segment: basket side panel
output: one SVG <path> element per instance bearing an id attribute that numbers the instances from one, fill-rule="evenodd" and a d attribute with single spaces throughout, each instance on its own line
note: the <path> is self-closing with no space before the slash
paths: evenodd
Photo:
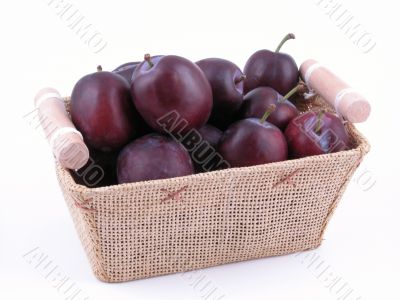
<path id="1" fill-rule="evenodd" d="M 96 209 L 95 220 L 97 227 L 104 270 L 110 281 L 123 281 L 188 270 L 255 258 L 285 254 L 317 247 L 321 241 L 321 235 L 334 205 L 341 196 L 341 190 L 348 180 L 359 159 L 359 151 L 347 151 L 340 153 L 260 166 L 209 173 L 203 176 L 183 177 L 165 181 L 156 181 L 151 184 L 127 185 L 125 189 L 105 191 L 93 195 Z"/>
<path id="2" fill-rule="evenodd" d="M 93 212 L 87 209 L 78 202 L 90 197 L 85 189 L 74 191 L 69 188 L 74 184 L 68 172 L 57 164 L 56 169 L 57 177 L 66 203 L 71 215 L 76 230 L 90 263 L 95 276 L 99 279 L 105 281 L 110 281 L 102 266 L 104 262 L 101 257 L 100 244 Z"/>

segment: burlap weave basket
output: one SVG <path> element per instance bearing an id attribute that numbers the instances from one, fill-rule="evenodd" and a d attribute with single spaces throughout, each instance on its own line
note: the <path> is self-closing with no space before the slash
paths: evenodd
<path id="1" fill-rule="evenodd" d="M 355 170 L 369 149 L 368 141 L 348 122 L 346 125 L 353 140 L 354 147 L 350 150 L 329 154 L 243 168 L 234 168 L 182 177 L 97 188 L 89 188 L 76 184 L 69 171 L 57 164 L 56 172 L 65 199 L 94 273 L 98 279 L 108 282 L 119 282 L 224 264 L 232 262 L 286 254 L 318 247 L 321 243 L 326 226 Z M 297 101 L 297 105 L 301 111 L 323 107 L 333 110 L 322 98 L 316 97 L 305 105 L 303 101 Z"/>

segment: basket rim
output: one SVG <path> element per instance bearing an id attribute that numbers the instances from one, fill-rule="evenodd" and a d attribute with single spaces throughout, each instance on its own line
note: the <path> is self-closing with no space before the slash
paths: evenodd
<path id="1" fill-rule="evenodd" d="M 357 134 L 356 141 L 358 144 L 357 148 L 331 153 L 311 156 L 295 159 L 291 159 L 283 161 L 244 167 L 234 167 L 227 169 L 219 170 L 176 177 L 171 178 L 151 180 L 129 183 L 119 184 L 101 187 L 92 188 L 76 183 L 69 171 L 56 162 L 56 167 L 66 181 L 69 191 L 86 194 L 87 193 L 104 193 L 128 190 L 139 187 L 143 188 L 156 185 L 168 185 L 177 180 L 181 181 L 183 183 L 194 178 L 199 178 L 211 176 L 218 174 L 222 176 L 230 176 L 234 173 L 245 173 L 253 171 L 255 169 L 266 171 L 266 170 L 278 167 L 300 166 L 309 161 L 313 161 L 317 160 L 321 161 L 326 160 L 330 160 L 340 156 L 352 156 L 358 153 L 361 159 L 368 151 L 369 153 L 370 146 L 365 137 L 354 128 L 353 129 Z"/>

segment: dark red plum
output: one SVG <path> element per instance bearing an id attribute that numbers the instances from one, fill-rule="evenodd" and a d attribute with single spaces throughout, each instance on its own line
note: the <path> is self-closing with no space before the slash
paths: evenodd
<path id="1" fill-rule="evenodd" d="M 137 124 L 135 108 L 130 97 L 129 86 L 125 79 L 120 75 L 110 72 L 101 71 L 100 67 L 97 72 L 85 76 L 78 81 L 74 87 L 71 96 L 71 118 L 74 124 L 82 134 L 86 143 L 90 146 L 98 150 L 108 152 L 120 149 L 135 137 L 137 133 Z"/>
<path id="2" fill-rule="evenodd" d="M 244 82 L 244 92 L 246 93 L 260 86 L 269 86 L 278 92 L 282 95 L 287 94 L 291 89 L 295 87 L 299 80 L 299 73 L 297 65 L 294 59 L 290 55 L 279 52 L 281 47 L 287 40 L 295 38 L 293 34 L 288 34 L 282 41 L 275 52 L 268 50 L 260 50 L 254 53 L 247 61 L 243 72 L 246 74 L 247 78 Z"/>
<path id="3" fill-rule="evenodd" d="M 255 118 L 250 118 L 241 120 L 231 125 L 223 134 L 218 147 L 218 151 L 227 162 L 233 167 L 243 167 L 282 161 L 287 159 L 287 144 L 283 133 L 274 125 L 268 122 L 260 123 L 260 120 Z"/>
<path id="4" fill-rule="evenodd" d="M 347 131 L 341 119 L 337 115 L 327 112 L 322 111 L 320 112 L 308 112 L 298 116 L 290 122 L 285 131 L 285 135 L 288 143 L 289 151 L 290 158 L 298 158 L 315 155 L 326 154 L 349 149 L 350 145 L 350 139 Z"/>
<path id="5" fill-rule="evenodd" d="M 244 96 L 244 101 L 241 110 L 240 114 L 242 118 L 248 118 L 252 117 L 257 118 L 261 118 L 265 112 L 271 104 L 276 104 L 276 109 L 272 112 L 268 118 L 268 122 L 273 124 L 282 130 L 285 130 L 286 127 L 292 119 L 299 115 L 299 111 L 297 110 L 296 106 L 292 104 L 289 100 L 283 99 L 283 96 L 273 89 L 269 87 L 258 87 L 248 93 Z"/>
<path id="6" fill-rule="evenodd" d="M 200 142 L 198 147 L 193 151 L 193 155 L 192 157 L 196 172 L 210 171 L 216 169 L 218 164 L 213 165 L 205 163 L 196 162 L 197 154 L 202 153 L 201 157 L 208 155 L 210 158 L 216 151 L 219 142 L 222 136 L 222 131 L 212 125 L 206 124 L 198 130 L 199 135 L 200 134 L 202 142 Z"/>
<path id="7" fill-rule="evenodd" d="M 178 113 L 179 117 L 185 121 L 185 126 L 178 129 L 172 129 L 172 133 L 185 133 L 194 128 L 199 128 L 206 123 L 210 115 L 212 107 L 212 93 L 210 85 L 204 74 L 198 66 L 187 59 L 177 56 L 168 55 L 154 58 L 146 57 L 145 61 L 140 64 L 136 69 L 133 75 L 134 79 L 131 86 L 131 93 L 135 106 L 148 125 L 158 132 L 165 133 L 164 127 L 160 125 L 159 120 L 174 111 Z"/>
<path id="8" fill-rule="evenodd" d="M 209 122 L 219 128 L 224 129 L 232 122 L 242 103 L 243 99 L 243 82 L 246 77 L 237 65 L 227 60 L 218 58 L 208 58 L 198 61 L 196 64 L 201 68 L 211 85 L 213 97 L 213 107 Z"/>
<path id="9" fill-rule="evenodd" d="M 206 124 L 198 130 L 203 140 L 207 141 L 212 147 L 216 148 L 219 142 L 222 135 L 222 131 L 212 125 Z"/>
<path id="10" fill-rule="evenodd" d="M 90 158 L 86 165 L 78 170 L 71 170 L 72 175 L 77 183 L 91 188 L 107 186 L 118 184 L 117 179 L 116 169 L 117 163 L 118 151 L 112 152 L 104 152 L 93 149 L 89 149 L 90 153 Z"/>
<path id="11" fill-rule="evenodd" d="M 173 139 L 168 137 L 157 134 L 149 134 L 138 139 L 125 146 L 119 155 L 117 163 L 117 175 L 119 183 L 126 183 L 143 181 L 169 178 L 189 175 L 194 173 L 193 165 L 190 156 L 184 147 Z"/>
<path id="12" fill-rule="evenodd" d="M 133 80 L 132 76 L 134 71 L 136 68 L 141 62 L 130 62 L 123 64 L 118 67 L 114 70 L 112 72 L 120 75 L 126 79 L 129 85 L 130 86 Z M 137 136 L 142 136 L 144 135 L 152 132 L 152 130 L 146 123 L 140 115 L 140 114 L 136 113 L 134 117 L 137 121 L 138 122 L 136 122 L 138 126 L 137 131 L 138 132 Z"/>
<path id="13" fill-rule="evenodd" d="M 150 55 L 146 54 L 145 59 L 146 62 L 146 58 L 149 59 L 151 59 L 151 63 L 152 61 L 153 63 L 157 61 L 162 57 L 166 55 L 155 55 L 150 57 Z M 135 78 L 138 73 L 135 73 L 134 70 L 131 76 L 131 85 L 132 83 L 135 79 Z M 136 69 L 139 65 L 143 63 L 143 61 L 141 62 L 139 62 L 137 66 L 136 64 L 135 71 Z"/>
<path id="14" fill-rule="evenodd" d="M 129 62 L 119 66 L 115 69 L 111 72 L 113 72 L 120 75 L 126 79 L 129 85 L 131 84 L 132 80 L 132 75 L 138 64 L 139 66 L 140 62 Z"/>

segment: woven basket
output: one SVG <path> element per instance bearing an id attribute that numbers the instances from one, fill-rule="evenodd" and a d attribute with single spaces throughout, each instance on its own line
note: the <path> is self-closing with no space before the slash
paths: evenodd
<path id="1" fill-rule="evenodd" d="M 57 164 L 56 171 L 63 194 L 72 216 L 75 226 L 88 257 L 95 276 L 102 281 L 119 282 L 219 265 L 232 262 L 286 254 L 318 247 L 328 222 L 354 172 L 369 148 L 368 143 L 352 124 L 346 123 L 355 147 L 350 150 L 329 154 L 249 167 L 235 168 L 175 178 L 118 185 L 91 189 L 75 183 L 69 171 Z M 333 110 L 321 97 L 316 97 L 305 106 L 303 101 L 295 101 L 301 111 L 323 107 Z M 70 104 L 66 99 L 67 109 Z"/>

